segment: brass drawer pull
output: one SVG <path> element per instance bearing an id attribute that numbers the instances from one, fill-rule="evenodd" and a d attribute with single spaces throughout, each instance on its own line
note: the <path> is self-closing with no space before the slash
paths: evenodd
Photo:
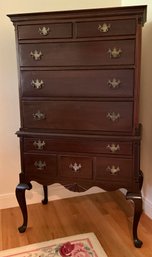
<path id="1" fill-rule="evenodd" d="M 39 52 L 36 50 L 35 49 L 33 53 L 31 50 L 30 54 L 33 59 L 37 61 L 41 59 L 42 53 L 40 50 Z"/>
<path id="2" fill-rule="evenodd" d="M 71 168 L 74 172 L 78 172 L 82 167 L 82 165 L 80 164 L 74 163 L 73 165 L 72 162 L 69 166 L 69 168 Z"/>
<path id="3" fill-rule="evenodd" d="M 111 24 L 102 23 L 104 24 L 101 25 L 100 23 L 98 26 L 98 30 L 103 33 L 104 33 L 108 32 L 111 27 Z"/>
<path id="4" fill-rule="evenodd" d="M 44 120 L 45 118 L 45 114 L 41 113 L 39 109 L 37 112 L 33 114 L 34 121 L 35 120 Z"/>
<path id="5" fill-rule="evenodd" d="M 120 170 L 119 166 L 116 168 L 113 164 L 111 167 L 109 165 L 106 169 L 106 170 L 111 172 L 109 173 L 112 175 L 117 175 Z"/>
<path id="6" fill-rule="evenodd" d="M 44 146 L 46 145 L 44 141 L 38 140 L 39 141 L 34 141 L 33 144 L 34 147 L 39 150 L 43 150 Z"/>
<path id="7" fill-rule="evenodd" d="M 44 83 L 43 80 L 39 80 L 37 78 L 34 82 L 34 80 L 31 81 L 31 85 L 36 89 L 40 89 L 44 87 Z"/>
<path id="8" fill-rule="evenodd" d="M 108 50 L 108 52 L 110 56 L 110 58 L 119 58 L 121 56 L 122 50 L 120 49 L 118 49 L 114 47 L 111 51 L 111 49 Z"/>
<path id="9" fill-rule="evenodd" d="M 46 168 L 46 164 L 45 161 L 38 160 L 40 161 L 35 161 L 34 166 L 39 170 L 44 170 Z"/>
<path id="10" fill-rule="evenodd" d="M 46 36 L 49 34 L 50 28 L 48 27 L 49 28 L 43 27 L 41 28 L 39 28 L 39 32 L 41 35 Z"/>
<path id="11" fill-rule="evenodd" d="M 113 80 L 108 80 L 108 82 L 107 83 L 110 88 L 114 89 L 119 88 L 119 87 L 121 83 L 121 82 L 118 78 L 118 80 L 115 78 L 111 79 Z"/>
<path id="12" fill-rule="evenodd" d="M 110 144 L 108 144 L 106 148 L 108 149 L 113 153 L 114 153 L 120 150 L 120 148 L 119 144 L 115 145 L 115 144 L 108 145 Z"/>
<path id="13" fill-rule="evenodd" d="M 108 118 L 112 121 L 114 122 L 120 118 L 120 114 L 118 112 L 117 114 L 113 112 L 112 113 L 108 113 L 107 115 L 107 119 Z"/>

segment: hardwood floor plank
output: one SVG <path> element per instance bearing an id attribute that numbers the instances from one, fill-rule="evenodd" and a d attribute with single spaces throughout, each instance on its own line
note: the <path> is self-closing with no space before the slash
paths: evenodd
<path id="1" fill-rule="evenodd" d="M 82 233 L 94 232 L 109 257 L 152 257 L 152 220 L 148 218 L 145 214 L 142 215 L 138 230 L 139 238 L 143 241 L 143 245 L 141 249 L 138 249 L 134 247 L 132 239 L 132 225 L 133 205 L 128 201 L 126 201 L 124 195 L 119 191 L 114 192 L 107 192 L 71 198 L 54 201 L 49 202 L 47 205 L 37 204 L 29 205 L 28 210 L 29 218 L 28 227 L 25 233 L 20 234 L 16 228 L 22 224 L 22 219 L 19 207 L 2 210 L 0 210 L 0 225 L 2 229 L 0 231 L 0 250 L 7 249 L 48 240 Z"/>
<path id="2" fill-rule="evenodd" d="M 2 249 L 2 212 L 0 210 L 0 249 Z"/>

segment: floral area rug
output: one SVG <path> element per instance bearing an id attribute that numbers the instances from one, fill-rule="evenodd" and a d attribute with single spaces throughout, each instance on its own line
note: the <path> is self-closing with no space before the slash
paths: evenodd
<path id="1" fill-rule="evenodd" d="M 101 245 L 97 239 L 94 233 L 86 233 L 88 234 L 83 234 L 52 240 L 40 243 L 33 244 L 22 247 L 6 250 L 0 252 L 0 257 L 107 257 L 107 256 Z"/>

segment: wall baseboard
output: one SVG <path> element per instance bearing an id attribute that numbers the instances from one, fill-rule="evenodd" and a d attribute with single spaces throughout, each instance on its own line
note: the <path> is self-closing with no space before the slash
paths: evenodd
<path id="1" fill-rule="evenodd" d="M 4 194 L 0 195 L 0 209 L 5 209 L 14 207 L 18 206 L 18 204 L 14 193 L 10 193 L 8 194 Z"/>
<path id="2" fill-rule="evenodd" d="M 93 187 L 87 191 L 82 193 L 79 193 L 71 192 L 59 184 L 55 184 L 51 186 L 49 186 L 48 197 L 49 201 L 57 200 L 65 198 L 74 197 L 83 195 L 97 193 L 105 191 L 97 187 Z M 8 193 L 10 194 L 6 194 L 0 195 L 0 209 L 4 209 L 11 208 L 19 206 L 18 205 L 15 194 L 13 193 Z M 38 187 L 36 191 L 33 190 L 29 191 L 26 192 L 26 198 L 27 204 L 41 203 L 39 202 L 41 202 L 43 198 L 43 194 L 42 190 L 43 189 Z M 144 212 L 148 217 L 152 219 L 152 202 L 147 199 L 148 198 L 143 197 L 143 210 Z"/>
<path id="3" fill-rule="evenodd" d="M 78 193 L 70 191 L 63 187 L 62 185 L 58 184 L 54 184 L 48 187 L 48 197 L 49 201 L 57 200 L 65 198 L 74 197 L 89 194 L 102 192 L 105 191 L 97 187 L 93 187 L 86 191 L 87 192 Z M 29 191 L 27 189 L 26 194 L 26 200 L 27 204 L 30 204 L 39 203 L 42 201 L 43 197 L 42 186 L 37 186 L 35 191 L 34 189 Z M 18 201 L 17 203 L 16 197 L 14 193 L 8 193 L 10 194 L 6 194 L 0 195 L 0 209 L 5 209 L 14 207 L 18 206 Z"/>

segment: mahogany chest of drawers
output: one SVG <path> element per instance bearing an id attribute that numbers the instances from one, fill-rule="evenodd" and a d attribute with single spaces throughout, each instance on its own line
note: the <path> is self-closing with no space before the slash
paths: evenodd
<path id="1" fill-rule="evenodd" d="M 25 232 L 27 225 L 27 213 L 25 195 L 25 190 L 32 188 L 31 181 L 36 181 L 43 185 L 45 195 L 43 203 L 47 203 L 47 186 L 56 182 L 60 183 L 71 190 L 82 191 L 94 186 L 98 186 L 106 190 L 116 190 L 123 187 L 127 190 L 126 198 L 134 201 L 135 207 L 133 226 L 133 235 L 135 247 L 140 247 L 142 243 L 137 236 L 137 227 L 142 210 L 141 188 L 142 184 L 142 173 L 140 169 L 140 140 L 139 107 L 140 64 L 141 48 L 141 29 L 146 19 L 146 6 L 137 6 L 135 7 L 126 7 L 57 12 L 22 14 L 8 15 L 12 21 L 15 27 L 18 60 L 21 127 L 17 134 L 20 138 L 21 162 L 20 182 L 16 189 L 16 195 L 23 214 L 23 225 L 19 228 L 19 232 Z"/>

